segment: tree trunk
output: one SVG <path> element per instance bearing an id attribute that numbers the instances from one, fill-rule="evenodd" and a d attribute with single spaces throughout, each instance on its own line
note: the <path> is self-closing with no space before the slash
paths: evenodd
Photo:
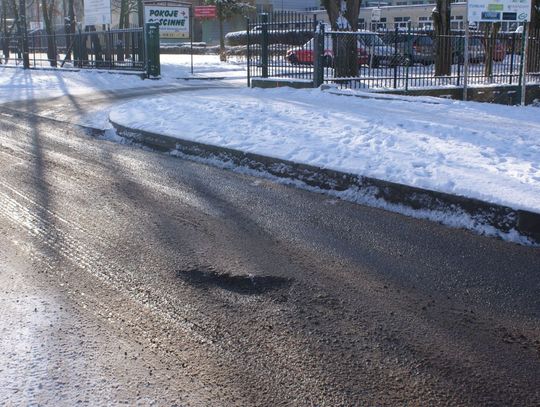
<path id="1" fill-rule="evenodd" d="M 434 27 L 435 39 L 435 50 L 436 54 L 435 63 L 435 76 L 448 76 L 451 74 L 452 56 L 452 44 L 450 28 L 450 0 L 436 0 L 436 6 L 432 15 Z M 457 46 L 458 50 L 464 48 Z"/>
<path id="2" fill-rule="evenodd" d="M 337 34 L 333 36 L 334 64 L 334 73 L 335 77 L 354 77 L 358 76 L 358 59 L 357 38 L 355 34 L 349 35 L 345 34 Z M 331 24 L 332 31 L 339 31 L 338 20 L 342 15 L 349 24 L 347 31 L 351 32 L 356 32 L 358 28 L 358 16 L 361 3 L 361 0 L 323 0 L 322 3 L 326 10 Z M 345 10 L 341 15 L 341 1 L 345 1 Z"/>
<path id="3" fill-rule="evenodd" d="M 125 19 L 124 17 L 127 12 L 128 8 L 128 1 L 126 0 L 121 0 L 120 7 L 119 20 L 118 27 L 119 29 L 123 29 L 126 28 L 125 25 Z"/>
<path id="4" fill-rule="evenodd" d="M 224 22 L 223 18 L 219 18 L 219 26 L 220 46 L 220 61 L 222 62 L 226 62 L 227 58 L 225 46 L 224 35 Z"/>
<path id="5" fill-rule="evenodd" d="M 12 5 L 14 19 L 17 26 L 17 32 L 19 44 L 21 44 L 22 40 L 22 30 L 19 23 L 19 14 L 17 5 L 16 0 L 12 0 L 11 3 L 11 7 Z M 18 59 L 22 59 L 22 55 L 21 48 L 22 50 L 22 45 L 20 45 L 18 49 L 17 56 Z M 7 46 L 9 50 L 9 41 L 7 45 Z"/>
<path id="6" fill-rule="evenodd" d="M 57 67 L 57 53 L 54 29 L 53 25 L 52 16 L 54 8 L 54 0 L 49 4 L 48 4 L 46 0 L 43 0 L 42 5 L 42 11 L 45 24 L 45 28 L 47 35 L 47 58 L 49 61 L 51 67 Z"/>
<path id="7" fill-rule="evenodd" d="M 1 5 L 2 3 L 1 27 L 2 25 L 2 52 L 5 59 L 5 63 L 7 63 L 9 59 L 10 54 L 9 45 L 11 38 L 11 28 L 8 29 L 7 18 L 7 6 L 8 8 L 7 0 L 2 0 Z"/>
<path id="8" fill-rule="evenodd" d="M 144 18 L 145 20 L 144 11 L 144 7 L 143 0 L 137 0 L 138 16 L 139 27 L 144 27 Z M 138 56 L 140 62 L 144 59 L 144 52 L 143 47 L 137 40 L 136 45 L 137 49 L 138 47 Z M 133 55 L 133 60 L 135 60 L 135 55 Z"/>
<path id="9" fill-rule="evenodd" d="M 486 23 L 484 31 L 485 56 L 484 75 L 492 81 L 493 69 L 493 65 L 495 46 L 496 48 L 497 37 L 500 27 L 500 23 Z"/>
<path id="10" fill-rule="evenodd" d="M 526 68 L 527 72 L 540 72 L 540 0 L 533 0 L 532 3 L 531 22 L 529 24 L 529 28 L 528 32 L 529 36 L 529 46 L 527 56 L 527 66 Z"/>
<path id="11" fill-rule="evenodd" d="M 144 25 L 144 7 L 143 0 L 137 0 L 137 4 L 138 20 L 139 27 L 143 27 Z"/>
<path id="12" fill-rule="evenodd" d="M 124 54 L 125 58 L 130 58 L 131 55 L 129 51 L 130 51 L 131 47 L 131 38 L 129 33 L 124 34 Z M 130 28 L 129 15 L 129 9 L 128 9 L 124 17 L 125 21 L 124 22 L 124 26 L 127 30 L 128 29 Z"/>
<path id="13" fill-rule="evenodd" d="M 72 58 L 72 49 L 74 44 L 74 40 L 75 28 L 76 24 L 75 19 L 74 0 L 67 0 L 67 12 L 65 18 L 65 31 L 67 35 L 66 38 L 66 60 L 71 62 Z"/>
<path id="14" fill-rule="evenodd" d="M 347 58 L 346 69 L 348 76 L 354 77 L 358 76 L 359 67 L 358 62 L 358 57 L 357 36 L 352 34 L 351 39 L 348 43 L 347 51 Z M 347 7 L 345 11 L 344 16 L 348 21 L 352 32 L 357 32 L 358 28 L 358 18 L 361 0 L 351 0 L 347 2 Z"/>

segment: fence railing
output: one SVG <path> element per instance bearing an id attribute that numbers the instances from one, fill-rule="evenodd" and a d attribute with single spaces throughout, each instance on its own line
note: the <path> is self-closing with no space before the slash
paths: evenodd
<path id="1" fill-rule="evenodd" d="M 466 42 L 464 32 L 454 31 L 448 36 L 437 36 L 432 31 L 398 27 L 394 29 L 374 31 L 360 30 L 356 32 L 330 31 L 324 32 L 325 26 L 311 20 L 312 32 L 308 37 L 298 35 L 300 31 L 304 34 L 308 26 L 305 22 L 310 18 L 288 14 L 284 22 L 283 16 L 259 17 L 256 21 L 248 23 L 249 41 L 248 69 L 249 77 L 281 78 L 291 80 L 314 80 L 315 82 L 338 83 L 341 87 L 403 90 L 436 87 L 462 87 L 464 83 L 464 68 L 467 63 L 467 84 L 471 86 L 496 84 L 519 86 L 524 79 L 529 83 L 540 83 L 540 37 L 538 32 L 530 33 L 527 57 L 526 77 L 522 79 L 523 49 L 522 33 L 495 33 L 488 30 L 471 32 Z M 294 33 L 295 19 L 302 28 Z M 297 40 L 302 38 L 304 42 L 299 44 Z M 283 36 L 285 28 L 289 33 Z M 319 64 L 323 73 L 318 72 Z M 464 52 L 467 43 L 468 52 Z"/>
<path id="2" fill-rule="evenodd" d="M 143 71 L 145 67 L 145 60 L 144 33 L 142 28 L 132 28 L 123 30 L 95 31 L 80 31 L 74 34 L 57 33 L 49 35 L 41 30 L 27 33 L 29 52 L 30 67 L 70 67 L 82 69 L 97 69 Z M 9 39 L 9 46 L 4 46 L 2 50 L 2 63 L 18 65 L 22 64 L 23 59 L 22 50 L 22 37 L 18 35 L 12 35 Z"/>

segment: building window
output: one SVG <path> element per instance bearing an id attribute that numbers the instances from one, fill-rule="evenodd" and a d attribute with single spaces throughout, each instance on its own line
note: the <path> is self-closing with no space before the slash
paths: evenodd
<path id="1" fill-rule="evenodd" d="M 396 29 L 397 28 L 407 28 L 410 20 L 410 17 L 394 17 L 394 21 Z"/>
<path id="2" fill-rule="evenodd" d="M 423 17 L 419 17 L 418 22 L 418 28 L 423 29 L 430 29 L 433 27 L 433 23 L 432 22 L 431 17 L 421 16 Z"/>

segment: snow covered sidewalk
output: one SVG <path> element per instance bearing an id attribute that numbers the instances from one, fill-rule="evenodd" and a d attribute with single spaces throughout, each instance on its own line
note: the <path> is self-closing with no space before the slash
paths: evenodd
<path id="1" fill-rule="evenodd" d="M 540 213 L 540 110 L 535 107 L 515 107 L 427 98 L 384 97 L 375 99 L 340 96 L 316 90 L 295 90 L 284 88 L 272 90 L 252 89 L 203 91 L 191 94 L 188 99 L 175 96 L 134 101 L 111 111 L 110 119 L 123 126 L 162 134 L 193 141 L 239 150 L 393 182 L 482 200 L 488 202 Z"/>
<path id="2" fill-rule="evenodd" d="M 24 70 L 20 67 L 0 65 L 0 103 L 24 100 L 30 100 L 72 95 L 94 94 L 104 91 L 118 90 L 134 88 L 157 88 L 166 86 L 183 85 L 183 79 L 211 79 L 217 77 L 223 78 L 232 83 L 239 82 L 245 86 L 245 78 L 246 74 L 244 66 L 231 63 L 220 63 L 218 55 L 194 55 L 194 73 L 191 75 L 191 60 L 189 55 L 162 55 L 162 79 L 157 81 L 151 80 L 142 80 L 139 73 L 87 70 L 40 69 Z"/>

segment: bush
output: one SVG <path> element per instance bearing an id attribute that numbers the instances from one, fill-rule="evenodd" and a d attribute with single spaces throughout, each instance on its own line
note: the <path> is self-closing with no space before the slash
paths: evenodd
<path id="1" fill-rule="evenodd" d="M 268 30 L 269 44 L 283 44 L 297 46 L 302 45 L 309 41 L 313 36 L 313 31 L 301 30 L 303 31 L 295 30 Z M 247 45 L 247 31 L 238 31 L 226 34 L 225 39 L 227 44 L 231 46 L 236 46 Z M 251 44 L 260 42 L 261 34 L 260 30 L 250 31 Z"/>

